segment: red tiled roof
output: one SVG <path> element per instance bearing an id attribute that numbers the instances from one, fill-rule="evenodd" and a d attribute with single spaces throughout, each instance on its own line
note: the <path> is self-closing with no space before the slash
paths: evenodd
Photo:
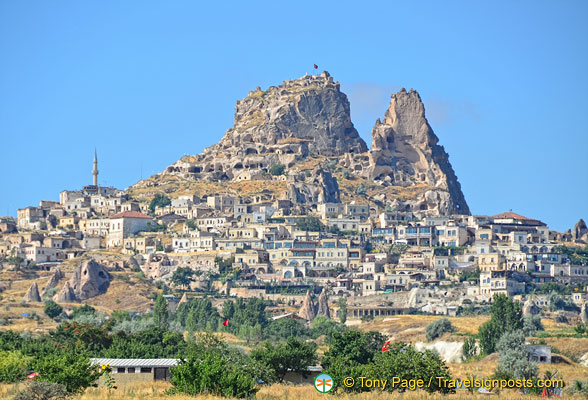
<path id="1" fill-rule="evenodd" d="M 525 220 L 531 221 L 534 220 L 520 215 L 513 212 L 505 212 L 492 216 L 493 219 L 506 219 Z"/>
<path id="2" fill-rule="evenodd" d="M 114 215 L 110 217 L 110 219 L 125 218 L 138 218 L 151 219 L 153 218 L 143 213 L 135 211 L 126 211 Z"/>

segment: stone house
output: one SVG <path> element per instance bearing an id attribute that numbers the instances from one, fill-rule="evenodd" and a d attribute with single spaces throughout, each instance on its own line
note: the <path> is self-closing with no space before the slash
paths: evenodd
<path id="1" fill-rule="evenodd" d="M 142 213 L 134 211 L 124 212 L 110 216 L 110 226 L 107 241 L 107 247 L 116 247 L 123 246 L 124 239 L 145 230 L 147 228 L 147 224 L 153 222 L 152 217 Z"/>

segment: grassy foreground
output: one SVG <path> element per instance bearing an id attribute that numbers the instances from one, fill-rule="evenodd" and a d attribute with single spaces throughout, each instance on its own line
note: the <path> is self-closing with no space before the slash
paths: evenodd
<path id="1" fill-rule="evenodd" d="M 473 394 L 463 391 L 450 395 L 429 394 L 422 392 L 393 393 L 392 394 L 377 392 L 350 395 L 346 394 L 333 396 L 319 393 L 310 385 L 293 385 L 276 384 L 262 388 L 255 397 L 261 400 L 276 400 L 280 399 L 295 400 L 324 400 L 328 399 L 341 400 L 395 399 L 412 400 L 431 400 L 441 398 L 449 400 L 457 400 L 466 399 L 470 400 L 487 399 L 489 395 Z M 168 395 L 164 393 L 170 387 L 168 383 L 142 383 L 140 384 L 130 384 L 115 390 L 109 391 L 103 388 L 89 388 L 83 394 L 74 396 L 71 400 L 96 400 L 101 399 L 112 400 L 116 399 L 175 400 L 222 400 L 226 398 L 209 395 L 202 395 L 194 397 L 183 395 Z M 18 385 L 0 385 L 0 399 L 11 399 L 25 384 Z M 539 399 L 541 396 L 532 396 L 505 390 L 498 395 L 490 396 L 491 398 L 510 399 Z M 567 399 L 579 399 L 586 398 L 578 395 L 572 396 L 563 395 Z"/>

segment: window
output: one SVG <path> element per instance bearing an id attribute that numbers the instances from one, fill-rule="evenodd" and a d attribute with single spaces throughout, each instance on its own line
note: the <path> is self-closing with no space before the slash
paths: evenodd
<path id="1" fill-rule="evenodd" d="M 118 367 L 117 369 L 117 373 L 125 373 L 125 368 L 123 367 Z"/>
<path id="2" fill-rule="evenodd" d="M 150 373 L 152 372 L 151 368 L 145 367 L 141 367 L 140 370 L 141 373 Z"/>
<path id="3" fill-rule="evenodd" d="M 131 367 L 127 368 L 127 373 L 135 373 L 135 369 L 134 367 Z"/>

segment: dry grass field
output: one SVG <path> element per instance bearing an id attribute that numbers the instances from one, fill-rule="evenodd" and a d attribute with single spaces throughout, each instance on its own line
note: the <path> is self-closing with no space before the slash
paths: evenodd
<path id="1" fill-rule="evenodd" d="M 322 394 L 318 392 L 310 385 L 292 385 L 276 384 L 271 386 L 263 387 L 254 398 L 262 400 L 322 400 L 326 399 L 349 400 L 391 400 L 395 399 L 410 400 L 432 400 L 441 398 L 448 400 L 471 400 L 488 399 L 490 395 L 474 394 L 461 390 L 454 394 L 441 396 L 420 391 L 402 393 L 387 393 L 377 392 L 350 395 L 344 394 L 332 396 L 328 394 Z M 169 395 L 165 393 L 171 385 L 164 383 L 144 383 L 124 386 L 110 391 L 104 388 L 90 388 L 80 395 L 73 396 L 71 400 L 132 400 L 136 399 L 147 400 L 220 400 L 225 398 L 211 395 L 188 396 L 184 395 Z M 497 395 L 491 395 L 490 398 L 513 400 L 540 398 L 539 396 L 524 395 L 514 391 L 506 390 Z M 19 385 L 0 385 L 0 399 L 11 399 L 17 392 L 23 388 L 24 384 Z M 586 398 L 578 395 L 572 396 L 565 395 L 565 398 L 574 399 L 581 399 Z"/>

